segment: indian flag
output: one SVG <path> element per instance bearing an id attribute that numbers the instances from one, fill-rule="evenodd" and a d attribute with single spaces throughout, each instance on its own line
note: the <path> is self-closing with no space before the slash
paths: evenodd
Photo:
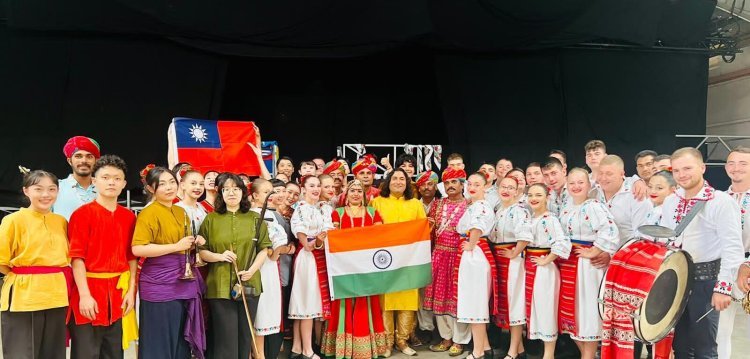
<path id="1" fill-rule="evenodd" d="M 339 299 L 373 295 L 424 287 L 430 283 L 432 278 L 431 267 L 431 249 L 429 224 L 425 218 L 407 222 L 329 231 L 326 255 L 330 292 L 332 299 Z"/>

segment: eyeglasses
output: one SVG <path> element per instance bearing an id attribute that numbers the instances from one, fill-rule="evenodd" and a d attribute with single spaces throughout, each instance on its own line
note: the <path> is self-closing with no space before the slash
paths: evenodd
<path id="1" fill-rule="evenodd" d="M 509 191 L 516 191 L 517 189 L 517 187 L 505 186 L 500 186 L 500 190 L 501 189 Z"/>
<path id="2" fill-rule="evenodd" d="M 240 187 L 226 187 L 222 188 L 222 193 L 241 193 L 242 191 Z"/>

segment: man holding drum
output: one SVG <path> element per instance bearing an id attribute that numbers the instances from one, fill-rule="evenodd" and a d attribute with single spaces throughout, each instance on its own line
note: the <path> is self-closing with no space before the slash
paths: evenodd
<path id="1" fill-rule="evenodd" d="M 671 156 L 674 177 L 680 187 L 675 194 L 671 195 L 664 201 L 661 225 L 674 229 L 700 201 L 704 201 L 705 205 L 690 223 L 676 240 L 675 244 L 690 254 L 695 264 L 695 276 L 692 290 L 685 309 L 676 326 L 673 347 L 677 359 L 686 358 L 717 358 L 716 338 L 720 311 L 725 310 L 732 302 L 731 296 L 734 279 L 743 260 L 743 249 L 739 206 L 728 194 L 714 189 L 704 180 L 703 175 L 706 169 L 701 152 L 690 146 L 676 151 Z"/>

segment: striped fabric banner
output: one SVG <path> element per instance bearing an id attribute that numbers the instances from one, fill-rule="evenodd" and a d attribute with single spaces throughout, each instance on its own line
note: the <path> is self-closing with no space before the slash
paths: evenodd
<path id="1" fill-rule="evenodd" d="M 431 249 L 429 224 L 425 218 L 407 222 L 329 231 L 326 249 L 326 257 L 331 299 L 339 299 L 366 296 L 424 287 L 431 282 Z"/>

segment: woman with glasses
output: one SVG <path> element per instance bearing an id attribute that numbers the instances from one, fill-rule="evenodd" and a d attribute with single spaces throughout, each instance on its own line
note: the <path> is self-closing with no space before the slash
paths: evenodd
<path id="1" fill-rule="evenodd" d="M 530 215 L 523 204 L 519 203 L 519 180 L 509 175 L 500 180 L 498 191 L 500 199 L 495 216 L 495 225 L 490 238 L 497 267 L 498 279 L 498 314 L 495 318 L 495 324 L 499 327 L 510 330 L 511 340 L 507 355 L 512 359 L 524 353 L 522 338 L 523 326 L 526 322 L 525 297 L 525 275 L 524 260 L 521 254 L 532 239 L 530 219 Z"/>
<path id="2" fill-rule="evenodd" d="M 207 290 L 206 296 L 211 314 L 209 327 L 213 338 L 208 347 L 209 358 L 217 359 L 232 359 L 249 357 L 251 350 L 251 335 L 239 289 L 245 292 L 252 318 L 256 318 L 259 297 L 262 292 L 260 269 L 268 257 L 268 248 L 272 247 L 267 226 L 257 213 L 250 210 L 246 187 L 237 175 L 224 173 L 217 178 L 217 188 L 218 194 L 215 211 L 207 215 L 199 232 L 206 240 L 206 244 L 200 251 L 201 258 L 208 263 Z M 238 275 L 242 281 L 242 287 L 236 287 Z M 257 222 L 260 221 L 260 231 L 256 233 Z"/>

